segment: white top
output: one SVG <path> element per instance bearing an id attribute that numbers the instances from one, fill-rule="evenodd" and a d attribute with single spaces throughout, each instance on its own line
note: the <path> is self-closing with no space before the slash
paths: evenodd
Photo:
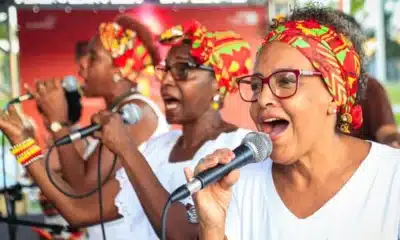
<path id="1" fill-rule="evenodd" d="M 145 157 L 161 183 L 167 191 L 171 192 L 186 182 L 183 170 L 186 167 L 194 167 L 200 159 L 220 148 L 228 148 L 233 149 L 239 145 L 249 130 L 239 129 L 237 131 L 221 134 L 214 140 L 207 141 L 196 153 L 193 159 L 170 164 L 169 159 L 172 149 L 183 132 L 177 130 L 171 131 L 163 135 L 148 142 L 147 146 L 142 153 Z M 117 178 L 120 182 L 121 186 L 121 190 L 116 199 L 118 208 L 120 213 L 129 224 L 129 232 L 123 232 L 131 239 L 138 239 L 142 240 L 151 239 L 158 239 L 158 238 L 144 212 L 133 188 L 129 181 L 125 171 L 118 171 Z M 192 201 L 189 198 L 187 202 Z"/>
<path id="2" fill-rule="evenodd" d="M 157 127 L 153 134 L 150 138 L 156 137 L 169 131 L 170 130 L 170 126 L 166 120 L 164 115 L 156 103 L 155 103 L 150 99 L 142 95 L 138 94 L 134 94 L 124 99 L 124 101 L 133 100 L 137 99 L 142 101 L 149 105 L 158 117 L 158 122 Z M 114 221 L 108 222 L 104 224 L 106 236 L 107 239 L 114 240 L 119 240 L 132 239 L 132 237 L 126 233 L 129 233 L 129 229 L 127 224 L 124 218 L 122 218 Z M 102 239 L 102 233 L 100 224 L 94 226 L 88 227 L 88 234 L 90 240 L 97 240 Z M 90 156 L 97 147 L 98 143 L 98 140 L 91 140 L 87 148 L 86 157 Z M 117 179 L 120 183 L 122 189 L 124 185 L 130 184 L 128 179 L 125 181 L 120 181 L 118 176 L 122 174 L 126 176 L 125 172 L 126 171 L 122 168 L 116 171 L 116 175 Z M 119 208 L 119 212 L 122 212 L 121 207 L 118 199 L 120 194 L 118 194 L 115 200 L 115 205 Z M 146 146 L 147 142 L 143 142 L 139 147 L 139 150 L 142 151 Z M 116 111 L 115 107 L 112 111 Z"/>
<path id="3" fill-rule="evenodd" d="M 272 163 L 270 159 L 262 163 L 249 165 L 242 169 L 239 181 L 233 188 L 233 198 L 228 210 L 226 225 L 226 235 L 229 240 L 294 240 L 398 240 L 399 230 L 400 208 L 400 150 L 373 142 L 370 152 L 354 174 L 338 193 L 316 212 L 309 217 L 302 219 L 297 218 L 284 204 L 278 194 L 273 182 L 271 170 Z"/>

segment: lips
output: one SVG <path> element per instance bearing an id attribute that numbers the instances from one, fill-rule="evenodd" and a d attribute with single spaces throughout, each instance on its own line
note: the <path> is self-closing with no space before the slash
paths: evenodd
<path id="1" fill-rule="evenodd" d="M 161 96 L 163 97 L 163 102 L 164 100 L 165 107 L 167 111 L 174 110 L 178 108 L 180 104 L 180 100 L 179 99 L 169 95 L 165 95 Z"/>
<path id="2" fill-rule="evenodd" d="M 275 140 L 279 137 L 283 135 L 283 134 L 287 129 L 290 123 L 289 121 L 283 118 L 275 117 L 262 117 L 260 120 L 260 124 L 264 133 L 268 134 L 270 136 L 271 140 Z"/>

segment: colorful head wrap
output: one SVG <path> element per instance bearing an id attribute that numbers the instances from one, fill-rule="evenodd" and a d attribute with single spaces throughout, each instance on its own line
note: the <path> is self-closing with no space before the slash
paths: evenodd
<path id="1" fill-rule="evenodd" d="M 322 73 L 323 79 L 339 108 L 340 120 L 339 125 L 342 132 L 349 133 L 351 125 L 354 129 L 360 128 L 362 124 L 362 111 L 360 105 L 355 105 L 358 87 L 358 79 L 360 76 L 360 59 L 352 43 L 342 34 L 338 33 L 331 27 L 322 25 L 315 20 L 290 21 L 280 25 L 268 34 L 265 40 L 264 44 L 274 41 L 279 41 L 284 42 L 299 50 L 313 65 L 316 69 Z"/>
<path id="2" fill-rule="evenodd" d="M 191 45 L 190 54 L 198 64 L 207 65 L 211 66 L 215 72 L 215 76 L 219 86 L 220 93 L 223 97 L 227 93 L 231 93 L 237 90 L 236 78 L 249 73 L 252 68 L 251 52 L 249 43 L 244 40 L 237 34 L 232 31 L 218 32 L 211 32 L 206 29 L 207 28 L 196 21 L 192 21 L 185 24 L 172 27 L 160 35 L 160 42 L 165 45 L 180 45 L 183 40 L 187 39 L 191 41 Z"/>
<path id="3" fill-rule="evenodd" d="M 111 56 L 112 56 L 114 65 L 119 68 L 121 73 L 122 77 L 130 80 L 134 80 L 139 72 L 148 67 L 153 65 L 153 61 L 150 54 L 141 40 L 133 30 L 121 27 L 120 25 L 114 22 L 108 22 L 106 23 L 101 23 L 99 29 L 99 36 L 102 44 L 105 49 L 110 52 Z"/>

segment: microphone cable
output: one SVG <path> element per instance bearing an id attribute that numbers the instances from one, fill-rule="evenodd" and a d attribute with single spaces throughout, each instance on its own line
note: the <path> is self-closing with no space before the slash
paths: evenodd
<path id="1" fill-rule="evenodd" d="M 106 240 L 105 228 L 104 225 L 103 206 L 102 192 L 101 173 L 101 155 L 103 147 L 103 143 L 100 142 L 99 145 L 98 165 L 97 171 L 98 171 L 97 185 L 98 189 L 99 205 L 99 209 L 100 223 L 102 232 L 103 240 Z M 114 154 L 114 159 L 113 166 L 109 175 L 110 175 L 113 171 L 117 156 L 118 155 Z M 106 178 L 108 179 L 109 176 Z"/>
<path id="2" fill-rule="evenodd" d="M 102 188 L 107 181 L 108 181 L 112 174 L 115 168 L 117 159 L 117 155 L 115 153 L 111 169 L 107 175 L 103 182 L 101 182 L 101 156 L 103 145 L 100 141 L 99 145 L 98 166 L 97 170 L 98 174 L 97 179 L 97 187 L 83 194 L 72 194 L 68 192 L 63 189 L 55 182 L 50 169 L 50 160 L 49 156 L 55 147 L 55 145 L 51 146 L 48 151 L 45 158 L 45 163 L 46 173 L 50 181 L 55 188 L 63 194 L 71 198 L 78 199 L 82 199 L 90 196 L 97 192 L 99 197 L 99 210 L 100 222 L 103 238 L 105 240 L 106 240 L 105 230 L 104 223 L 103 209 Z"/>
<path id="3" fill-rule="evenodd" d="M 45 157 L 45 165 L 46 173 L 48 176 L 49 180 L 55 188 L 63 194 L 71 198 L 78 199 L 82 199 L 90 196 L 97 192 L 100 188 L 104 186 L 104 185 L 110 178 L 115 168 L 117 160 L 117 156 L 115 153 L 112 165 L 112 166 L 107 176 L 100 185 L 100 186 L 95 187 L 94 189 L 82 194 L 73 194 L 66 191 L 56 183 L 51 173 L 50 164 L 50 155 L 53 150 L 56 146 L 52 145 L 48 150 Z M 99 163 L 101 159 L 100 153 L 99 154 Z"/>
<path id="4" fill-rule="evenodd" d="M 165 205 L 164 206 L 162 214 L 161 231 L 161 240 L 167 240 L 166 232 L 167 224 L 167 214 L 169 210 L 169 209 L 173 202 L 170 195 Z"/>

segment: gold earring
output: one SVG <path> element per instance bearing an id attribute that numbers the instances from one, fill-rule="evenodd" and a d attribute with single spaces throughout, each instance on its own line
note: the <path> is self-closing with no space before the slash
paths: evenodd
<path id="1" fill-rule="evenodd" d="M 220 108 L 220 104 L 221 98 L 220 94 L 216 94 L 213 98 L 211 105 L 212 109 L 217 110 L 221 109 Z"/>

